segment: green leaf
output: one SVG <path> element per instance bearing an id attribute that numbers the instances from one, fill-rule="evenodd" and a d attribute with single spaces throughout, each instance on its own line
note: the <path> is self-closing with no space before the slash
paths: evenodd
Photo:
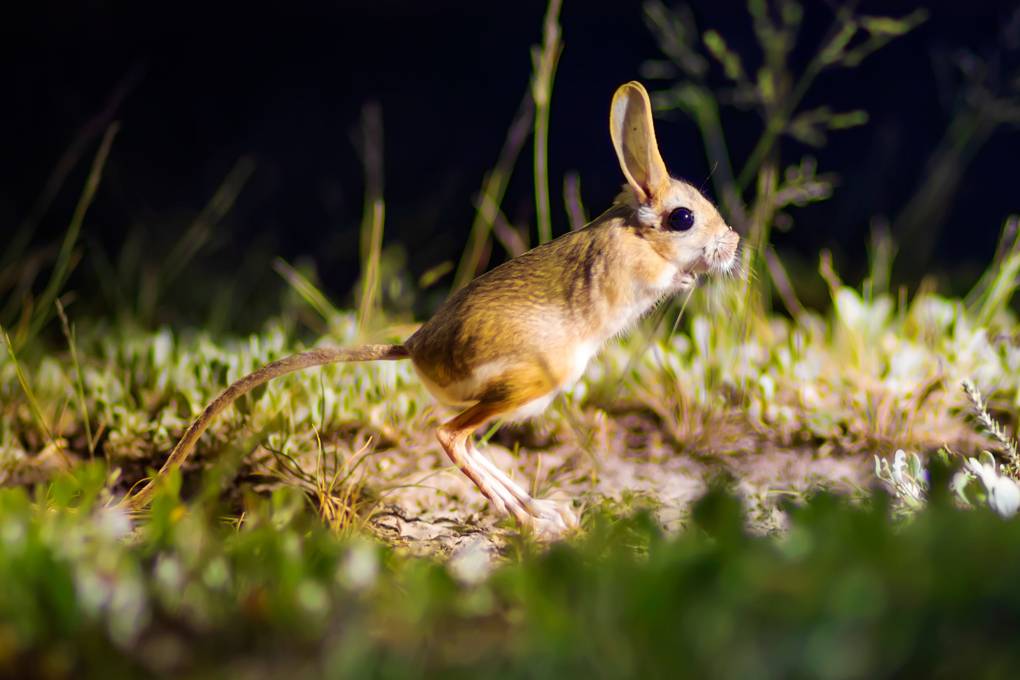
<path id="1" fill-rule="evenodd" d="M 711 54 L 720 64 L 723 68 L 726 76 L 733 81 L 741 81 L 745 79 L 744 71 L 738 55 L 729 49 L 722 36 L 717 32 L 713 30 L 705 31 L 703 39 L 706 46 Z"/>
<path id="2" fill-rule="evenodd" d="M 839 61 L 843 55 L 846 47 L 857 32 L 858 27 L 855 21 L 851 20 L 847 20 L 842 24 L 840 28 L 830 41 L 825 46 L 819 54 L 819 58 L 822 63 L 827 65 Z"/>
<path id="3" fill-rule="evenodd" d="M 927 18 L 927 13 L 923 10 L 918 10 L 900 19 L 891 17 L 877 16 L 864 16 L 860 17 L 861 26 L 871 34 L 892 37 L 904 35 L 922 22 Z"/>
<path id="4" fill-rule="evenodd" d="M 850 128 L 865 125 L 868 121 L 869 117 L 866 111 L 860 109 L 841 113 L 832 113 L 827 122 L 828 127 L 833 130 Z"/>

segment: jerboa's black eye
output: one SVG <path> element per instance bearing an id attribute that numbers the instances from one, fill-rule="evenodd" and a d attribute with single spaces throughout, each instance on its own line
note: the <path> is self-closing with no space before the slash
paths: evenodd
<path id="1" fill-rule="evenodd" d="M 692 211 L 685 207 L 680 207 L 672 210 L 667 219 L 667 225 L 669 229 L 676 231 L 688 231 L 694 224 L 694 215 Z"/>

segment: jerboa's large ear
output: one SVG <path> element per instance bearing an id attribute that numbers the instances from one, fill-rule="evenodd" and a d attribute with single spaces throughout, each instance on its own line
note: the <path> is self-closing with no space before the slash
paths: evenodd
<path id="1" fill-rule="evenodd" d="M 641 203 L 648 203 L 665 193 L 669 186 L 669 174 L 659 152 L 656 140 L 649 97 L 644 87 L 639 82 L 633 81 L 619 87 L 613 97 L 610 115 L 610 129 L 612 141 L 624 174 L 629 184 L 635 191 Z"/>

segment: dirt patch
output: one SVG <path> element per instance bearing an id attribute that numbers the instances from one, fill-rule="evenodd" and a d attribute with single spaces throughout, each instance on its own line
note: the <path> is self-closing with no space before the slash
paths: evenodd
<path id="1" fill-rule="evenodd" d="M 864 456 L 827 454 L 809 446 L 783 447 L 747 435 L 723 454 L 702 449 L 678 450 L 655 437 L 635 437 L 633 428 L 615 426 L 597 447 L 581 446 L 578 441 L 557 443 L 539 450 L 517 447 L 516 453 L 503 443 L 490 442 L 480 448 L 494 463 L 538 497 L 570 500 L 581 513 L 593 506 L 608 503 L 620 510 L 649 506 L 668 532 L 681 529 L 692 503 L 703 494 L 710 482 L 720 476 L 730 477 L 747 506 L 751 531 L 772 532 L 784 525 L 779 502 L 823 489 L 853 496 L 872 483 L 872 462 Z M 414 445 L 379 453 L 366 477 L 382 502 L 370 524 L 384 539 L 413 553 L 439 555 L 458 559 L 465 554 L 504 555 L 515 531 L 511 522 L 496 516 L 469 480 L 450 464 L 437 445 L 424 436 Z"/>

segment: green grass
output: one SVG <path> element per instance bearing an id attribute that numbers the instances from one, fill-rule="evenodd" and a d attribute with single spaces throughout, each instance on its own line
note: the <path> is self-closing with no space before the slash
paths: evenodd
<path id="1" fill-rule="evenodd" d="M 10 676 L 32 671 L 51 677 L 276 677 L 285 672 L 290 677 L 479 677 L 802 677 L 869 678 L 888 675 L 1011 676 L 1020 655 L 1013 641 L 1018 630 L 1020 526 L 985 511 L 961 511 L 943 493 L 906 525 L 891 522 L 888 503 L 879 497 L 862 508 L 823 495 L 791 511 L 788 531 L 779 539 L 747 535 L 739 501 L 722 491 L 712 491 L 694 507 L 691 527 L 680 536 L 664 536 L 646 513 L 627 518 L 591 513 L 583 537 L 539 553 L 523 542 L 486 577 L 487 554 L 467 550 L 444 565 L 358 539 L 337 538 L 292 489 L 280 488 L 267 497 L 244 496 L 244 518 L 226 521 L 215 502 L 183 503 L 178 498 L 179 479 L 171 480 L 143 520 L 134 520 L 106 504 L 107 471 L 96 462 L 35 489 L 0 489 L 0 579 L 13 586 L 0 591 L 0 669 Z"/>

